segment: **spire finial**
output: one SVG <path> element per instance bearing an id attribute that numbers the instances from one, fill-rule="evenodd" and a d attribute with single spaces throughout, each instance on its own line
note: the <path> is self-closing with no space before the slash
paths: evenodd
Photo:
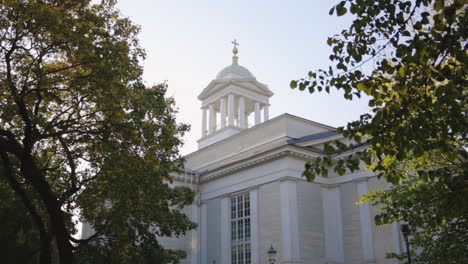
<path id="1" fill-rule="evenodd" d="M 237 46 L 239 45 L 237 41 L 236 40 L 235 38 L 232 42 L 232 43 L 234 46 L 233 50 L 232 51 L 235 57 L 237 55 L 238 51 Z"/>

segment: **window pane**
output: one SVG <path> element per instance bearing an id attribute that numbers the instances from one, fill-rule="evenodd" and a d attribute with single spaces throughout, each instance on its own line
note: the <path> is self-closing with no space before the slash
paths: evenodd
<path id="1" fill-rule="evenodd" d="M 239 242 L 243 241 L 243 236 L 244 236 L 243 232 L 244 232 L 243 220 L 238 220 L 237 225 L 238 223 L 237 228 L 238 233 L 237 237 L 239 241 Z"/>
<path id="2" fill-rule="evenodd" d="M 244 245 L 239 245 L 238 248 L 238 263 L 240 264 L 244 264 L 244 253 L 243 255 L 244 251 Z"/>
<path id="3" fill-rule="evenodd" d="M 237 209 L 238 215 L 237 214 L 238 218 L 243 217 L 243 208 L 244 208 L 243 204 L 244 206 L 243 201 L 243 197 L 242 195 L 237 198 L 239 198 L 238 203 L 238 207 Z"/>
<path id="4" fill-rule="evenodd" d="M 250 218 L 246 218 L 245 221 L 245 232 L 244 230 L 245 236 L 245 241 L 250 241 Z"/>
<path id="5" fill-rule="evenodd" d="M 245 264 L 251 264 L 251 253 L 250 244 L 245 244 Z"/>
<path id="6" fill-rule="evenodd" d="M 236 232 L 237 228 L 236 221 L 232 221 L 234 222 L 231 222 L 231 240 L 234 242 L 236 242 L 237 238 L 237 230 Z"/>
<path id="7" fill-rule="evenodd" d="M 244 200 L 244 208 L 245 212 L 244 215 L 246 216 L 250 216 L 250 201 L 249 196 L 247 193 L 246 196 Z"/>
<path id="8" fill-rule="evenodd" d="M 234 197 L 235 198 L 231 198 L 231 219 L 235 219 L 236 217 L 236 198 Z"/>
<path id="9" fill-rule="evenodd" d="M 232 246 L 231 249 L 231 263 L 233 264 L 237 264 L 237 246 Z"/>

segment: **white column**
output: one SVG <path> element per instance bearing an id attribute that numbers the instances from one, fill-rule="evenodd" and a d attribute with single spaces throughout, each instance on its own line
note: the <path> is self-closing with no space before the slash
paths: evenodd
<path id="1" fill-rule="evenodd" d="M 322 197 L 324 217 L 324 228 L 326 255 L 326 261 L 334 261 L 340 263 L 344 263 L 343 236 L 343 230 L 341 211 L 340 195 L 340 191 L 339 187 L 322 187 Z"/>
<path id="2" fill-rule="evenodd" d="M 402 242 L 400 232 L 400 224 L 395 222 L 392 225 L 393 240 L 394 252 L 399 255 L 402 254 Z M 402 262 L 398 262 L 396 263 L 400 263 Z"/>
<path id="3" fill-rule="evenodd" d="M 285 261 L 300 261 L 299 244 L 298 215 L 297 200 L 296 181 L 287 179 L 281 182 L 280 185 L 281 207 L 282 241 L 282 256 Z"/>
<path id="4" fill-rule="evenodd" d="M 239 127 L 242 128 L 247 128 L 246 125 L 245 108 L 245 100 L 243 96 L 240 96 L 239 99 L 239 114 L 238 112 L 239 120 Z"/>
<path id="5" fill-rule="evenodd" d="M 230 201 L 228 197 L 223 197 L 221 200 L 221 255 L 221 263 L 230 263 L 230 252 L 230 237 L 231 233 L 230 222 Z"/>
<path id="6" fill-rule="evenodd" d="M 251 228 L 251 264 L 260 263 L 259 243 L 258 220 L 258 191 L 259 190 L 255 189 L 250 191 L 250 206 Z M 225 263 L 229 263 L 231 262 L 227 262 Z"/>
<path id="7" fill-rule="evenodd" d="M 260 103 L 259 102 L 255 102 L 255 125 L 256 125 L 260 124 L 261 120 L 260 105 Z"/>
<path id="8" fill-rule="evenodd" d="M 369 203 L 367 202 L 359 205 L 360 220 L 361 230 L 361 241 L 363 253 L 363 257 L 366 262 L 371 262 L 375 261 L 374 249 L 373 245 L 372 226 L 370 207 Z M 363 195 L 368 193 L 368 184 L 367 180 L 357 183 L 358 200 L 361 200 L 362 196 Z"/>
<path id="9" fill-rule="evenodd" d="M 265 105 L 264 108 L 264 122 L 269 120 L 269 105 Z"/>
<path id="10" fill-rule="evenodd" d="M 213 133 L 216 129 L 216 114 L 214 108 L 214 106 L 215 105 L 211 104 L 209 106 L 209 133 Z"/>
<path id="11" fill-rule="evenodd" d="M 198 264 L 199 252 L 200 248 L 199 241 L 199 228 L 195 228 L 197 229 L 192 230 L 191 241 L 191 264 Z M 196 201 L 191 207 L 191 220 L 196 223 L 199 227 L 200 225 L 199 212 L 199 207 Z M 199 200 L 195 197 L 195 201 Z"/>
<path id="12" fill-rule="evenodd" d="M 206 108 L 202 108 L 202 137 L 205 137 L 207 134 L 207 110 Z"/>
<path id="13" fill-rule="evenodd" d="M 225 128 L 226 124 L 226 97 L 225 99 L 224 97 L 220 99 L 220 107 L 221 123 L 221 128 Z"/>
<path id="14" fill-rule="evenodd" d="M 208 263 L 207 256 L 207 209 L 207 205 L 206 203 L 202 203 L 201 208 L 201 217 L 200 221 L 201 237 L 201 243 L 200 247 L 201 255 L 201 263 Z"/>
<path id="15" fill-rule="evenodd" d="M 235 108 L 234 103 L 234 96 L 233 94 L 229 94 L 228 97 L 228 126 L 234 126 L 234 112 Z"/>

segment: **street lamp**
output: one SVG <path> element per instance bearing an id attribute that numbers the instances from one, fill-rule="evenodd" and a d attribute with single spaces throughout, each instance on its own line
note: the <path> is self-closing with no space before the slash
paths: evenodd
<path id="1" fill-rule="evenodd" d="M 267 252 L 269 257 L 269 262 L 270 264 L 274 264 L 276 261 L 276 257 L 277 251 L 273 248 L 272 244 L 270 248 Z"/>
<path id="2" fill-rule="evenodd" d="M 401 231 L 405 240 L 406 248 L 408 263 L 409 264 L 411 264 L 411 260 L 410 251 L 409 242 L 408 238 L 410 230 L 409 229 L 409 225 L 407 224 L 401 224 L 400 229 L 401 227 Z"/>

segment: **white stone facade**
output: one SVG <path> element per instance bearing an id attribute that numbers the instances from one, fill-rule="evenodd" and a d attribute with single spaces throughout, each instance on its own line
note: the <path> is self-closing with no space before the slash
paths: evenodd
<path id="1" fill-rule="evenodd" d="M 308 182 L 301 176 L 306 162 L 326 155 L 322 150 L 324 142 L 340 139 L 334 128 L 295 116 L 284 114 L 269 120 L 269 99 L 273 94 L 265 85 L 257 81 L 247 69 L 238 65 L 238 58 L 234 56 L 232 65 L 225 68 L 218 75 L 201 93 L 203 129 L 199 145 L 199 150 L 186 156 L 186 175 L 176 175 L 176 180 L 184 184 L 192 182 L 191 186 L 198 192 L 197 200 L 188 213 L 200 227 L 169 247 L 186 249 L 188 254 L 183 264 L 233 264 L 231 253 L 231 198 L 248 192 L 250 196 L 250 264 L 268 263 L 267 252 L 271 245 L 278 251 L 276 263 L 292 264 L 305 263 L 396 263 L 384 258 L 387 252 L 401 252 L 401 241 L 397 228 L 390 226 L 376 227 L 373 218 L 379 211 L 368 204 L 357 205 L 361 195 L 377 188 L 385 188 L 386 184 L 375 177 L 371 172 L 363 170 L 342 176 L 332 174 L 327 178 L 318 177 L 314 182 Z M 249 125 L 247 117 L 251 114 L 253 124 Z"/>
<path id="2" fill-rule="evenodd" d="M 401 252 L 402 243 L 397 226 L 376 227 L 373 219 L 379 210 L 367 204 L 356 205 L 361 195 L 377 188 L 385 188 L 386 184 L 370 172 L 364 170 L 339 176 L 332 173 L 328 178 L 319 177 L 313 182 L 308 182 L 301 176 L 306 162 L 327 155 L 322 151 L 323 143 L 341 138 L 332 127 L 287 114 L 269 120 L 269 99 L 273 94 L 266 85 L 258 82 L 248 70 L 238 64 L 238 58 L 234 55 L 232 64 L 221 71 L 218 75 L 202 92 L 198 98 L 202 103 L 202 136 L 199 142 L 199 150 L 186 156 L 185 175 L 174 175 L 174 184 L 188 186 L 198 192 L 193 206 L 185 208 L 185 212 L 199 227 L 178 238 L 162 238 L 160 243 L 169 248 L 185 249 L 188 255 L 182 264 L 232 264 L 232 260 L 231 198 L 247 193 L 250 198 L 249 233 L 249 261 L 253 264 L 268 264 L 267 252 L 271 245 L 278 251 L 276 263 L 288 264 L 337 263 L 396 263 L 384 258 L 387 252 Z M 85 236 L 92 231 L 85 226 L 83 232 Z"/>

